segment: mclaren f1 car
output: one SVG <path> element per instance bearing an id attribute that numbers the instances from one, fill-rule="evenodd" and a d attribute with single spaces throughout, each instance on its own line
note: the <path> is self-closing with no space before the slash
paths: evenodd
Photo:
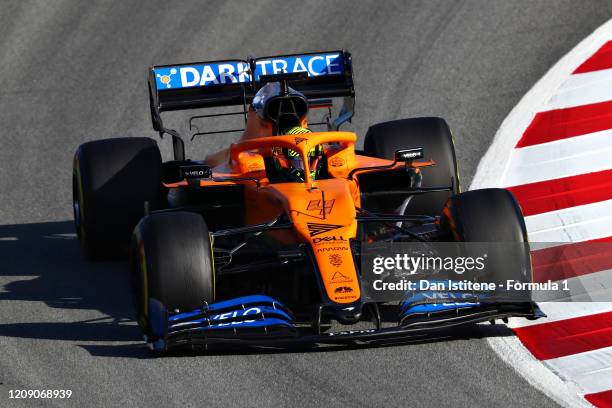
<path id="1" fill-rule="evenodd" d="M 171 140 L 174 159 L 163 162 L 157 143 L 151 138 L 114 138 L 83 143 L 74 157 L 73 189 L 74 221 L 83 252 L 95 259 L 129 255 L 137 320 L 147 343 L 157 352 L 179 347 L 204 347 L 219 343 L 280 346 L 302 342 L 314 344 L 366 341 L 398 337 L 515 316 L 537 318 L 541 313 L 533 302 L 473 301 L 443 305 L 410 295 L 395 302 L 383 302 L 366 295 L 360 258 L 363 246 L 375 242 L 528 242 L 520 207 L 509 192 L 500 188 L 460 192 L 456 155 L 449 127 L 442 118 L 424 117 L 375 124 L 366 132 L 363 150 L 356 148 L 357 134 L 338 129 L 353 118 L 355 96 L 351 55 L 346 50 L 270 57 L 159 66 L 150 68 L 148 82 L 153 129 Z M 239 140 L 201 160 L 186 159 L 183 133 L 164 126 L 162 112 L 215 108 L 214 113 L 199 114 L 188 119 L 192 139 L 214 133 L 243 132 Z M 244 129 L 199 130 L 207 120 L 219 121 L 235 115 L 244 119 Z M 531 281 L 528 255 L 525 268 L 509 271 L 514 280 Z M 321 121 L 308 120 L 321 112 Z"/>

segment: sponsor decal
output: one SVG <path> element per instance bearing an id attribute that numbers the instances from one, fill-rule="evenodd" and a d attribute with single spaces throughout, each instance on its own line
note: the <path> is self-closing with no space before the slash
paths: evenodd
<path id="1" fill-rule="evenodd" d="M 329 260 L 330 264 L 336 267 L 339 267 L 343 263 L 341 255 L 337 254 L 330 254 L 329 256 Z"/>
<path id="2" fill-rule="evenodd" d="M 423 148 L 416 148 L 412 149 L 396 150 L 396 161 L 400 162 L 405 161 L 411 161 L 411 160 L 423 158 L 424 156 Z"/>
<path id="3" fill-rule="evenodd" d="M 366 334 L 375 333 L 377 329 L 367 329 L 363 330 L 357 330 L 343 331 L 337 332 L 325 333 L 323 334 L 331 337 L 332 336 L 355 335 L 358 334 Z"/>
<path id="4" fill-rule="evenodd" d="M 358 297 L 355 295 L 349 295 L 345 296 L 334 296 L 334 300 L 336 301 L 350 299 L 355 299 Z"/>
<path id="5" fill-rule="evenodd" d="M 325 214 L 330 214 L 334 205 L 335 201 L 335 199 L 331 199 L 333 200 L 325 200 L 324 204 L 322 204 L 322 200 L 310 200 L 307 206 L 306 210 L 309 211 L 318 211 L 321 216 L 323 215 L 323 210 L 325 210 Z"/>
<path id="6" fill-rule="evenodd" d="M 206 173 L 202 170 L 187 170 L 189 171 L 184 171 L 183 173 L 186 178 L 193 178 L 204 177 Z"/>
<path id="7" fill-rule="evenodd" d="M 160 74 L 156 74 L 156 77 L 159 82 L 161 82 L 161 84 L 166 86 L 166 88 L 171 88 L 171 81 L 172 75 L 176 74 L 177 70 L 173 68 L 168 71 L 168 73 L 164 75 Z"/>
<path id="8" fill-rule="evenodd" d="M 252 79 L 249 65 L 246 61 L 238 60 L 229 60 L 216 62 L 154 68 L 155 79 L 158 90 L 221 85 L 235 83 L 250 83 Z M 256 60 L 256 65 L 254 75 L 255 80 L 259 80 L 260 76 L 287 73 L 304 73 L 309 77 L 337 75 L 343 74 L 344 70 L 341 53 L 325 53 L 321 54 L 301 55 L 282 57 L 274 57 Z"/>
<path id="9" fill-rule="evenodd" d="M 190 166 L 180 166 L 180 172 L 183 178 L 189 179 L 198 178 L 210 178 L 212 174 L 210 167 L 203 165 L 194 165 Z"/>
<path id="10" fill-rule="evenodd" d="M 340 251 L 344 250 L 348 251 L 350 249 L 347 247 L 342 246 L 338 246 L 336 247 L 327 247 L 317 248 L 317 250 L 316 251 L 320 253 L 327 252 Z"/>
<path id="11" fill-rule="evenodd" d="M 314 244 L 335 243 L 344 242 L 348 241 L 341 236 L 330 236 L 328 237 L 314 238 L 313 241 Z"/>
<path id="12" fill-rule="evenodd" d="M 343 227 L 343 225 L 326 224 L 314 223 L 307 223 L 307 226 L 311 237 L 337 229 Z"/>
<path id="13" fill-rule="evenodd" d="M 158 90 L 170 88 L 183 88 L 226 84 L 235 83 L 246 83 L 250 82 L 250 75 L 248 63 L 241 61 L 227 61 L 223 62 L 206 64 L 196 64 L 189 66 L 165 67 L 154 68 Z"/>
<path id="14" fill-rule="evenodd" d="M 352 282 L 352 279 L 344 275 L 339 271 L 336 271 L 332 276 L 330 281 L 328 282 L 333 283 L 345 283 Z"/>
<path id="15" fill-rule="evenodd" d="M 339 157 L 333 157 L 329 162 L 332 167 L 340 167 L 345 165 L 345 161 L 343 158 Z"/>
<path id="16" fill-rule="evenodd" d="M 223 319 L 224 320 L 251 315 L 261 314 L 261 308 L 254 307 L 244 310 L 239 310 L 216 315 L 212 316 L 213 325 L 218 327 L 234 325 L 239 325 L 251 323 L 255 322 L 257 320 L 242 320 L 223 323 Z"/>
<path id="17" fill-rule="evenodd" d="M 353 289 L 349 287 L 345 286 L 339 286 L 341 287 L 337 287 L 334 291 L 336 293 L 348 293 L 353 292 Z"/>
<path id="18" fill-rule="evenodd" d="M 334 75 L 338 75 L 343 73 L 343 64 L 341 54 L 335 53 L 323 54 L 302 55 L 287 57 L 274 57 L 267 59 L 258 59 L 256 62 L 255 76 L 256 80 L 262 75 L 279 74 L 284 73 L 305 73 L 310 77 Z"/>
<path id="19" fill-rule="evenodd" d="M 296 137 L 295 136 L 295 141 L 296 145 L 298 145 L 303 142 L 307 140 L 306 138 Z"/>

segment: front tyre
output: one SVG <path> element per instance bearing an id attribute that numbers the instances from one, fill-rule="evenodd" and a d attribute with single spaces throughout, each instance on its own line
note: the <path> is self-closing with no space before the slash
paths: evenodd
<path id="1" fill-rule="evenodd" d="M 493 283 L 505 285 L 508 279 L 523 284 L 532 282 L 531 260 L 528 243 L 527 231 L 521 209 L 514 197 L 508 190 L 492 188 L 464 192 L 449 198 L 442 212 L 440 223 L 441 230 L 451 241 L 462 242 L 482 243 L 486 246 L 488 258 L 486 262 L 489 280 Z M 515 292 L 509 294 L 514 299 L 525 301 L 530 300 L 530 292 Z"/>
<path id="2" fill-rule="evenodd" d="M 456 241 L 469 242 L 505 242 L 524 243 L 528 241 L 525 223 L 521 209 L 513 195 L 507 189 L 489 188 L 463 192 L 448 199 L 442 212 L 441 223 L 442 228 L 449 232 Z"/>
<path id="3" fill-rule="evenodd" d="M 132 276 L 134 299 L 138 323 L 144 334 L 150 336 L 153 323 L 150 315 L 151 305 L 161 304 L 168 310 L 190 311 L 202 307 L 205 302 L 213 303 L 215 294 L 215 278 L 210 236 L 208 228 L 203 218 L 198 214 L 186 212 L 170 212 L 166 213 L 155 213 L 143 218 L 134 230 L 131 249 Z"/>

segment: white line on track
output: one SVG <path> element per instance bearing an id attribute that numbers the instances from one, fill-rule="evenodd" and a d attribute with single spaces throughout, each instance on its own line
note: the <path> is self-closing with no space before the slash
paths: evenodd
<path id="1" fill-rule="evenodd" d="M 606 270 L 573 277 L 566 279 L 568 291 L 537 291 L 533 293 L 533 299 L 537 302 L 551 302 L 555 301 L 566 302 L 578 302 L 579 305 L 589 305 L 590 302 L 603 302 L 612 298 L 612 270 Z M 557 281 L 562 289 L 563 282 Z M 566 296 L 561 299 L 560 296 Z M 542 321 L 537 322 L 542 324 Z"/>
<path id="2" fill-rule="evenodd" d="M 549 303 L 540 303 L 539 305 L 542 310 L 547 316 L 546 321 L 551 322 L 586 316 L 594 314 L 604 313 L 612 311 L 612 302 L 589 302 L 585 303 L 563 302 L 551 302 Z M 528 320 L 520 318 L 511 318 L 508 323 L 508 327 L 515 328 L 523 327 L 542 324 L 542 320 Z"/>
<path id="3" fill-rule="evenodd" d="M 526 225 L 530 241 L 562 244 L 570 242 L 578 242 L 607 237 L 612 234 L 612 200 L 607 200 L 599 202 L 568 208 L 525 217 Z"/>
<path id="4" fill-rule="evenodd" d="M 526 147 L 512 150 L 503 184 L 507 187 L 549 180 L 612 169 L 612 129 L 609 129 L 584 135 Z"/>
<path id="5" fill-rule="evenodd" d="M 585 394 L 596 393 L 612 389 L 612 346 L 607 348 L 599 349 L 558 358 L 547 360 L 544 363 L 565 379 L 573 381 L 579 385 L 583 390 Z"/>
<path id="6" fill-rule="evenodd" d="M 612 100 L 612 69 L 597 71 L 571 75 L 569 79 L 562 85 L 560 89 L 546 104 L 542 110 L 549 110 L 565 108 L 596 103 Z"/>
<path id="7" fill-rule="evenodd" d="M 579 395 L 581 391 L 574 383 L 564 381 L 545 366 L 544 363 L 534 358 L 531 354 L 516 337 L 492 337 L 487 340 L 490 346 L 499 356 L 502 360 L 512 367 L 533 386 L 562 406 L 576 408 L 581 407 L 593 407 Z"/>

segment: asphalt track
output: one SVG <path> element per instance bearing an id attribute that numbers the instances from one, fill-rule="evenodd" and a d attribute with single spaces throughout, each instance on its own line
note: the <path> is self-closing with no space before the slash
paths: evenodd
<path id="1" fill-rule="evenodd" d="M 539 77 L 568 50 L 612 15 L 612 1 L 420 1 L 402 2 L 360 1 L 154 2 L 2 1 L 0 17 L 0 306 L 0 405 L 114 406 L 161 405 L 210 406 L 506 406 L 553 406 L 553 402 L 531 387 L 489 349 L 483 337 L 510 335 L 500 326 L 489 326 L 399 346 L 314 352 L 300 351 L 285 353 L 231 352 L 152 359 L 138 340 L 129 297 L 126 265 L 115 263 L 92 264 L 81 259 L 71 223 L 70 186 L 72 154 L 82 141 L 113 136 L 152 136 L 145 83 L 146 68 L 151 64 L 342 48 L 353 52 L 357 93 L 357 113 L 352 128 L 362 136 L 370 123 L 419 115 L 445 116 L 454 132 L 464 185 L 468 185 L 478 162 L 503 118 Z M 9 401 L 8 389 L 32 389 L 72 389 L 71 401 Z M 195 158 L 229 143 L 227 135 L 201 140 L 188 150 Z"/>

